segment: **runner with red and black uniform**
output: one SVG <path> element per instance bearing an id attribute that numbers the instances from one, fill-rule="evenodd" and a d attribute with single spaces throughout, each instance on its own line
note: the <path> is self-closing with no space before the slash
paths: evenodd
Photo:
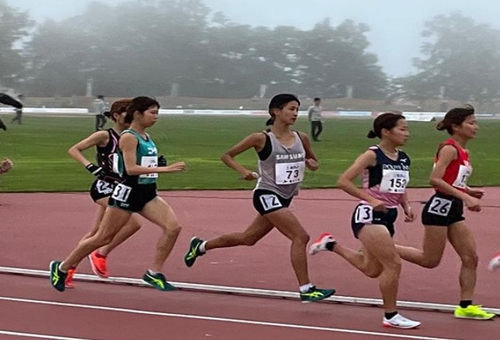
<path id="1" fill-rule="evenodd" d="M 461 292 L 459 305 L 455 308 L 454 316 L 458 318 L 485 320 L 491 319 L 496 315 L 485 311 L 480 306 L 472 304 L 477 275 L 478 258 L 474 236 L 466 223 L 463 215 L 464 205 L 471 211 L 479 212 L 481 208 L 479 199 L 483 197 L 484 191 L 467 187 L 467 181 L 472 172 L 472 168 L 466 148 L 467 142 L 475 137 L 478 128 L 473 106 L 469 105 L 463 108 L 454 108 L 447 112 L 444 118 L 437 126 L 437 130 L 445 130 L 452 136 L 439 145 L 429 183 L 435 188 L 435 193 L 426 203 L 422 212 L 422 222 L 425 227 L 425 232 L 422 250 L 411 247 L 397 246 L 400 256 L 405 260 L 427 268 L 434 268 L 438 266 L 441 260 L 448 239 L 461 259 L 461 268 L 459 278 Z"/>

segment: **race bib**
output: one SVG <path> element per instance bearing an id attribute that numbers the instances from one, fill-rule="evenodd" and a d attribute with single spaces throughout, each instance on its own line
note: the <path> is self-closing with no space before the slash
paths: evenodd
<path id="1" fill-rule="evenodd" d="M 382 180 L 380 186 L 380 192 L 390 193 L 403 194 L 409 181 L 409 172 L 404 170 L 392 170 L 384 169 L 382 173 Z"/>
<path id="2" fill-rule="evenodd" d="M 132 190 L 132 188 L 128 186 L 121 184 L 117 184 L 114 189 L 111 197 L 117 201 L 123 202 L 127 202 L 129 196 Z"/>
<path id="3" fill-rule="evenodd" d="M 117 174 L 119 174 L 119 157 L 117 153 L 113 153 L 111 156 L 112 167 L 112 171 Z"/>
<path id="4" fill-rule="evenodd" d="M 96 188 L 98 193 L 100 194 L 107 195 L 111 194 L 113 191 L 113 185 L 107 182 L 100 180 L 98 180 L 96 184 Z"/>
<path id="5" fill-rule="evenodd" d="M 470 176 L 472 172 L 472 167 L 468 166 L 460 165 L 457 176 L 452 186 L 457 187 L 455 188 L 465 189 L 469 175 Z"/>
<path id="6" fill-rule="evenodd" d="M 302 182 L 304 176 L 305 166 L 305 162 L 301 161 L 302 162 L 286 163 L 277 163 L 275 166 L 275 172 L 276 176 L 275 183 L 281 185 L 298 183 Z"/>
<path id="7" fill-rule="evenodd" d="M 431 202 L 428 209 L 428 213 L 441 216 L 448 216 L 449 213 L 451 209 L 452 203 L 452 201 L 450 200 L 438 197 L 434 197 Z"/>
<path id="8" fill-rule="evenodd" d="M 265 194 L 267 195 L 261 195 L 259 198 L 261 204 L 264 209 L 264 211 L 269 211 L 269 210 L 282 207 L 282 205 L 277 196 L 275 195 L 269 194 Z"/>
<path id="9" fill-rule="evenodd" d="M 141 166 L 150 168 L 154 168 L 158 167 L 158 157 L 156 156 L 143 156 L 141 159 Z M 158 178 L 158 173 L 151 173 L 147 174 L 143 174 L 138 177 L 142 178 Z"/>
<path id="10" fill-rule="evenodd" d="M 362 204 L 357 207 L 354 215 L 354 219 L 355 223 L 360 223 L 367 224 L 372 223 L 373 219 L 373 207 L 369 205 Z"/>

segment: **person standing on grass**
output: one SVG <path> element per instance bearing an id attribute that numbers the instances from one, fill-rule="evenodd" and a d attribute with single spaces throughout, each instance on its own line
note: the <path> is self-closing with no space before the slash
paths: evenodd
<path id="1" fill-rule="evenodd" d="M 307 135 L 301 132 L 294 131 L 290 128 L 297 121 L 300 102 L 296 96 L 291 94 L 280 94 L 272 98 L 269 105 L 269 112 L 271 118 L 266 125 L 271 127 L 263 132 L 253 133 L 231 148 L 221 157 L 222 161 L 229 167 L 240 173 L 241 177 L 246 180 L 254 180 L 258 178 L 256 187 L 253 192 L 253 204 L 258 214 L 250 226 L 243 232 L 226 234 L 211 240 L 205 241 L 197 237 L 192 238 L 188 251 L 184 258 L 186 266 L 191 267 L 199 256 L 203 256 L 208 250 L 246 245 L 253 246 L 273 229 L 276 228 L 291 241 L 291 262 L 300 287 L 300 297 L 303 302 L 308 302 L 322 300 L 335 293 L 335 289 L 318 289 L 311 283 L 308 272 L 306 248 L 310 238 L 298 220 L 289 208 L 293 198 L 298 193 L 306 167 L 314 171 L 318 169 L 318 163 L 310 145 Z M 259 159 L 259 168 L 260 176 L 244 167 L 235 160 L 236 156 L 252 148 L 257 152 Z"/>
<path id="2" fill-rule="evenodd" d="M 104 100 L 104 96 L 102 95 L 98 95 L 93 104 L 94 106 L 95 118 L 96 116 L 95 125 L 95 130 L 98 131 L 103 129 L 106 123 L 106 119 L 105 112 L 108 111 L 108 103 Z"/>
<path id="3" fill-rule="evenodd" d="M 16 114 L 14 118 L 12 119 L 11 123 L 14 123 L 16 120 L 20 126 L 22 123 L 23 106 L 24 106 L 23 102 L 24 98 L 24 95 L 20 94 L 18 97 L 17 101 L 21 104 L 20 107 L 18 105 L 15 109 Z"/>
<path id="4" fill-rule="evenodd" d="M 130 219 L 133 213 L 137 213 L 161 228 L 162 232 L 156 244 L 156 252 L 153 263 L 143 276 L 143 280 L 154 288 L 164 291 L 174 290 L 176 288 L 167 282 L 165 276 L 161 272 L 163 266 L 174 246 L 181 229 L 175 213 L 171 207 L 157 194 L 157 183 L 158 173 L 171 173 L 185 170 L 185 162 L 174 163 L 168 166 L 158 166 L 157 147 L 146 130 L 157 122 L 160 105 L 155 99 L 147 97 L 135 97 L 128 107 L 124 122 L 131 126 L 121 134 L 119 143 L 118 172 L 123 179 L 115 185 L 102 220 L 95 235 L 81 241 L 64 261 L 51 261 L 50 266 L 50 283 L 58 291 L 65 291 L 65 281 L 68 271 L 78 265 L 82 259 L 89 255 L 94 251 L 111 243 L 116 236 L 124 227 Z"/>
<path id="5" fill-rule="evenodd" d="M 426 268 L 434 268 L 438 266 L 442 258 L 447 241 L 449 241 L 461 259 L 461 267 L 459 277 L 460 291 L 460 301 L 454 312 L 454 317 L 461 318 L 483 320 L 492 319 L 496 315 L 485 311 L 479 306 L 472 303 L 477 277 L 478 258 L 474 236 L 465 222 L 463 214 L 464 203 L 469 211 L 476 212 L 481 211 L 480 200 L 484 194 L 483 190 L 474 189 L 467 186 L 467 181 L 472 172 L 472 168 L 466 148 L 467 142 L 475 137 L 478 128 L 473 106 L 468 105 L 462 108 L 454 108 L 447 112 L 443 120 L 439 122 L 436 128 L 441 131 L 446 130 L 451 137 L 439 144 L 429 182 L 434 187 L 435 193 L 427 202 L 422 211 L 422 222 L 425 228 L 422 250 L 411 247 L 397 246 L 400 256 L 405 260 Z"/>
<path id="6" fill-rule="evenodd" d="M 131 124 L 125 122 L 125 117 L 127 108 L 131 103 L 132 99 L 122 99 L 114 102 L 110 110 L 104 114 L 114 121 L 114 126 L 106 130 L 98 131 L 72 146 L 68 152 L 70 156 L 83 165 L 93 175 L 97 177 L 91 186 L 90 191 L 90 195 L 92 199 L 98 206 L 96 221 L 95 225 L 91 231 L 82 238 L 82 241 L 94 236 L 97 232 L 108 203 L 110 197 L 116 184 L 122 181 L 122 177 L 118 173 L 117 165 L 118 153 L 118 145 L 121 133 Z M 93 272 L 99 277 L 106 278 L 109 276 L 107 268 L 107 256 L 112 250 L 131 236 L 140 229 L 140 225 L 137 219 L 132 215 L 127 222 L 109 244 L 91 253 L 89 258 Z M 97 165 L 91 162 L 84 156 L 82 152 L 96 146 L 97 156 Z M 77 267 L 68 270 L 68 274 L 66 278 L 66 288 L 73 288 L 73 283 L 72 279 Z"/>
<path id="7" fill-rule="evenodd" d="M 309 107 L 308 112 L 308 116 L 311 126 L 311 136 L 314 141 L 319 141 L 319 135 L 323 132 L 323 127 L 322 114 L 321 99 L 317 97 L 314 100 L 314 105 Z"/>
<path id="8" fill-rule="evenodd" d="M 322 234 L 315 243 L 310 246 L 309 254 L 314 255 L 321 251 L 330 251 L 340 256 L 368 277 L 378 279 L 385 312 L 382 322 L 383 326 L 404 329 L 411 329 L 420 326 L 420 322 L 408 319 L 397 312 L 397 298 L 401 268 L 401 260 L 397 252 L 393 238 L 395 231 L 394 224 L 397 218 L 399 205 L 403 207 L 406 223 L 414 220 L 415 216 L 410 207 L 406 191 L 406 187 L 409 181 L 410 159 L 406 153 L 398 149 L 405 144 L 409 137 L 408 123 L 403 115 L 397 113 L 389 112 L 380 115 L 373 121 L 373 128 L 368 134 L 368 138 L 380 138 L 379 144 L 371 147 L 357 158 L 354 162 L 338 179 L 337 185 L 347 193 L 361 200 L 354 210 L 351 220 L 351 226 L 355 237 L 360 240 L 363 246 L 361 251 L 350 249 L 342 245 L 329 233 Z M 352 181 L 361 174 L 364 188 L 358 188 Z"/>

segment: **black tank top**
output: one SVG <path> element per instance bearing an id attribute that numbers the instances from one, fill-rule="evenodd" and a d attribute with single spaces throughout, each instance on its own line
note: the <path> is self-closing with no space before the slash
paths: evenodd
<path id="1" fill-rule="evenodd" d="M 113 128 L 107 129 L 109 136 L 109 141 L 104 147 L 96 146 L 97 153 L 96 158 L 97 162 L 101 168 L 102 167 L 105 173 L 103 176 L 100 176 L 100 179 L 112 178 L 110 179 L 114 180 L 118 180 L 121 178 L 118 173 L 114 172 L 113 164 L 115 159 L 117 159 L 118 146 L 120 136 Z"/>

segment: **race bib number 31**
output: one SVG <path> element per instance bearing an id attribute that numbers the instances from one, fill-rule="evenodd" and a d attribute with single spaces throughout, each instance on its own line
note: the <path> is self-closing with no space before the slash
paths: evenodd
<path id="1" fill-rule="evenodd" d="M 409 172 L 402 170 L 389 170 L 385 169 L 382 174 L 383 175 L 380 187 L 380 191 L 382 192 L 399 194 L 403 194 L 409 181 Z"/>
<path id="2" fill-rule="evenodd" d="M 291 184 L 298 183 L 302 182 L 304 175 L 305 166 L 305 162 L 295 162 L 293 163 L 277 163 L 275 167 L 276 179 L 276 184 L 282 185 L 287 184 Z"/>
<path id="3" fill-rule="evenodd" d="M 111 197 L 117 201 L 124 202 L 126 202 L 132 190 L 132 188 L 128 186 L 121 184 L 117 184 L 114 189 Z"/>

